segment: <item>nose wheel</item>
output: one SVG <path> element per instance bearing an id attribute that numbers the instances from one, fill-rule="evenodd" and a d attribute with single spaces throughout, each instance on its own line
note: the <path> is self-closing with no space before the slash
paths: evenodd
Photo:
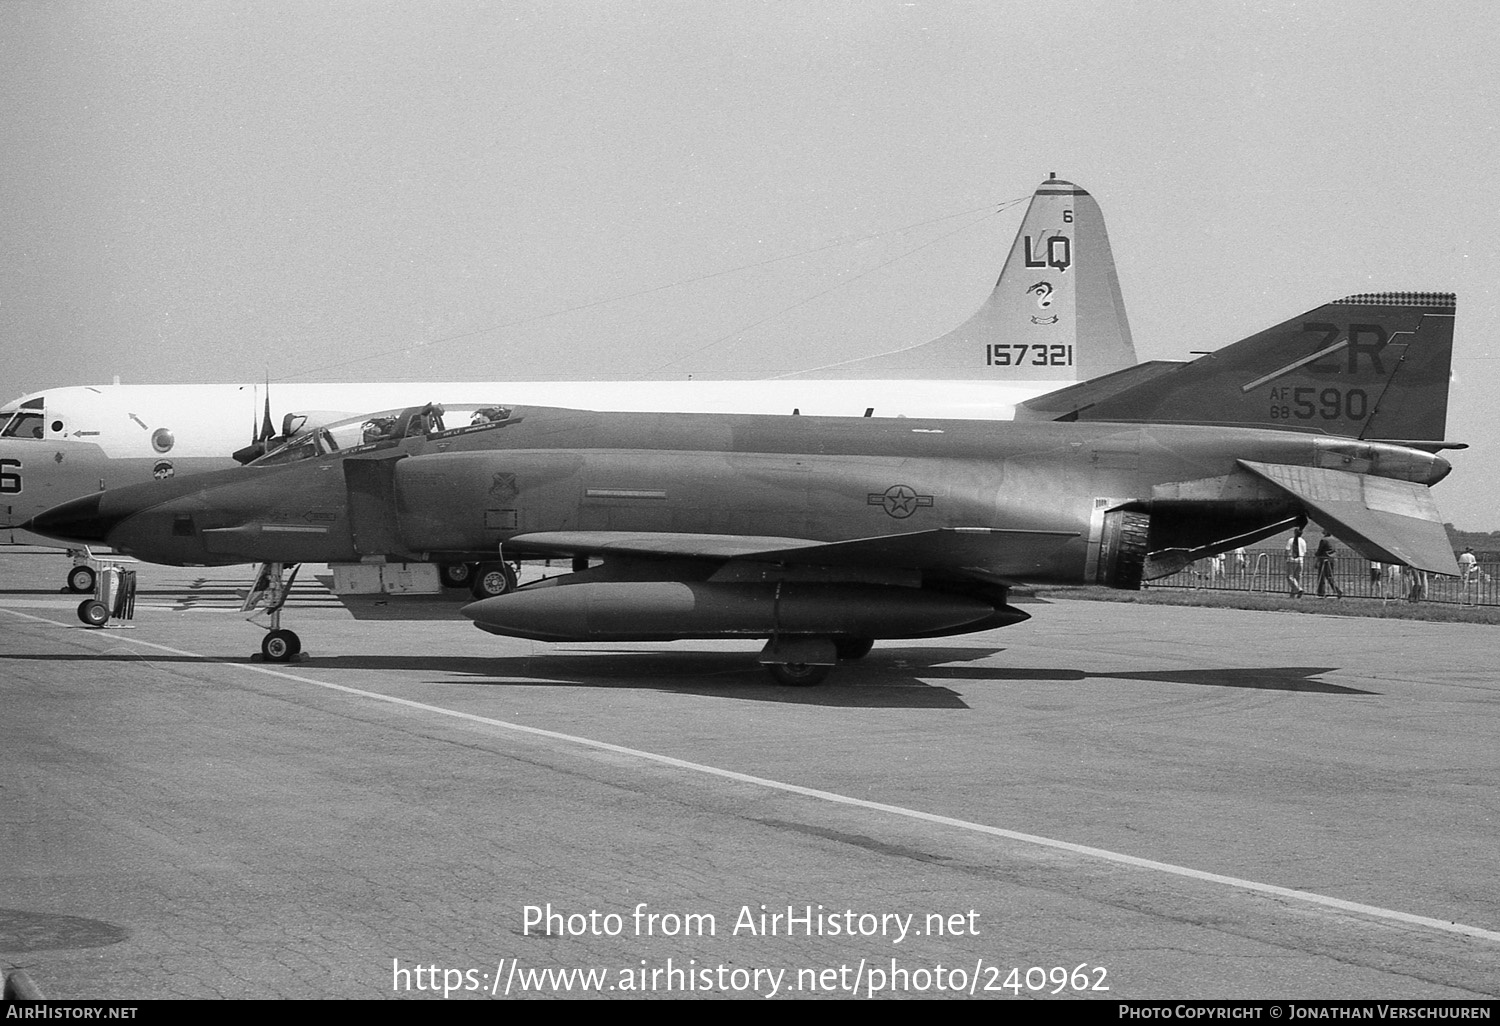
<path id="1" fill-rule="evenodd" d="M 285 629 L 273 629 L 262 639 L 261 649 L 262 654 L 267 662 L 290 662 L 301 650 L 301 640 L 295 632 Z"/>

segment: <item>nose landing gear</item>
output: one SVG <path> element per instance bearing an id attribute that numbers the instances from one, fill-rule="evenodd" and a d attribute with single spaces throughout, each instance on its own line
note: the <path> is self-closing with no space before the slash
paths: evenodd
<path id="1" fill-rule="evenodd" d="M 293 661 L 302 651 L 300 637 L 294 632 L 280 626 L 281 613 L 301 564 L 290 564 L 290 571 L 281 563 L 265 563 L 259 568 L 255 583 L 242 604 L 241 612 L 251 614 L 246 618 L 253 620 L 254 616 L 267 615 L 270 624 L 262 628 L 268 631 L 261 644 L 261 655 L 265 661 L 283 663 Z"/>

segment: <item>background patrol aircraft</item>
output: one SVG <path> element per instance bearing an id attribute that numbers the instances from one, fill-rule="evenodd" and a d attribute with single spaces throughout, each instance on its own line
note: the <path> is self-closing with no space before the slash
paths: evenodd
<path id="1" fill-rule="evenodd" d="M 800 413 L 811 415 L 1011 418 L 1016 404 L 1072 382 L 1136 365 L 1136 357 L 1102 214 L 1087 191 L 1053 176 L 1036 190 L 993 292 L 979 311 L 957 329 L 921 345 L 776 380 L 710 381 L 379 383 L 278 384 L 272 389 L 250 384 L 72 386 L 31 393 L 0 409 L 0 543 L 37 543 L 17 527 L 42 511 L 73 497 L 121 485 L 232 466 L 231 453 L 273 433 L 273 409 L 285 430 L 438 398 L 447 403 L 483 404 L 518 396 L 531 403 L 613 411 Z M 71 589 L 91 590 L 94 572 L 81 558 L 68 578 Z"/>

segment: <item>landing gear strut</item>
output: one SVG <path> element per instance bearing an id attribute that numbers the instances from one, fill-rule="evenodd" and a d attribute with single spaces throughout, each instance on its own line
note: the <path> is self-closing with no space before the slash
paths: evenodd
<path id="1" fill-rule="evenodd" d="M 267 662 L 290 662 L 301 652 L 301 640 L 295 632 L 280 627 L 280 615 L 301 564 L 291 564 L 288 572 L 283 563 L 265 563 L 259 568 L 255 583 L 241 607 L 241 612 L 250 614 L 249 619 L 264 614 L 269 618 L 269 626 L 262 628 L 268 631 L 261 645 L 261 654 Z"/>

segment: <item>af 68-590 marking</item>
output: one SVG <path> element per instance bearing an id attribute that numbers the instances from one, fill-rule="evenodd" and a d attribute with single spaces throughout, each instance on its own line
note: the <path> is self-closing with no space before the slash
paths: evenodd
<path id="1" fill-rule="evenodd" d="M 1332 387 L 1298 386 L 1271 389 L 1269 415 L 1271 420 L 1343 420 L 1362 421 L 1369 413 L 1369 395 L 1364 389 Z"/>

